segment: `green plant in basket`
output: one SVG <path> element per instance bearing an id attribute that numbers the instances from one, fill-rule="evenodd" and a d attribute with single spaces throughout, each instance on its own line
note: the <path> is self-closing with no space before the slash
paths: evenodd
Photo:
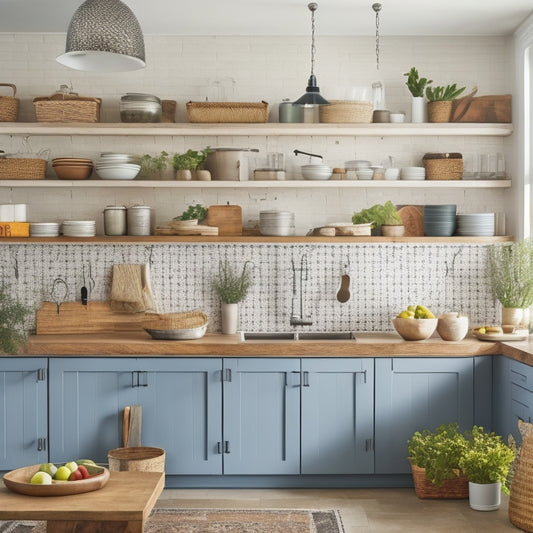
<path id="1" fill-rule="evenodd" d="M 452 101 L 458 98 L 464 91 L 467 87 L 458 88 L 456 83 L 450 85 L 444 86 L 438 86 L 434 87 L 428 86 L 425 92 L 427 98 L 429 102 L 442 101 Z"/>
<path id="2" fill-rule="evenodd" d="M 0 284 L 0 352 L 7 354 L 16 354 L 21 344 L 25 342 L 27 336 L 24 327 L 26 318 L 33 311 L 26 307 L 14 298 L 10 292 L 10 287 L 6 284 Z"/>
<path id="3" fill-rule="evenodd" d="M 416 431 L 408 442 L 408 453 L 411 463 L 425 470 L 426 478 L 438 487 L 447 479 L 452 479 L 460 475 L 459 462 L 468 444 L 465 435 L 459 432 L 457 423 L 448 423 L 440 426 L 433 432 L 429 430 Z"/>

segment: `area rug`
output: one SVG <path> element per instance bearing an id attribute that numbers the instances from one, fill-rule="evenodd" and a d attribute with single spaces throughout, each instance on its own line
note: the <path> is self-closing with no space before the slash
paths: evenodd
<path id="1" fill-rule="evenodd" d="M 145 526 L 145 533 L 345 533 L 338 510 L 243 510 L 221 509 L 172 509 L 156 508 L 152 512 Z M 17 521 L 0 522 L 0 533 L 46 533 L 45 522 Z"/>

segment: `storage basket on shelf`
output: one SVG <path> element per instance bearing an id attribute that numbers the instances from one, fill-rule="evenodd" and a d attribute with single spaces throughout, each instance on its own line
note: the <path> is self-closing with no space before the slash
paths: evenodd
<path id="1" fill-rule="evenodd" d="M 445 123 L 450 122 L 453 107 L 454 103 L 452 100 L 447 100 L 443 101 L 434 101 L 428 102 L 427 106 L 428 116 L 428 121 L 431 123 Z"/>
<path id="2" fill-rule="evenodd" d="M 425 469 L 417 466 L 411 463 L 411 467 L 414 484 L 415 493 L 418 498 L 423 499 L 464 499 L 468 498 L 468 480 L 462 472 L 458 477 L 444 480 L 442 485 L 438 486 L 427 479 Z"/>
<path id="3" fill-rule="evenodd" d="M 38 158 L 0 158 L 0 179 L 28 179 L 26 180 L 44 179 L 46 175 L 47 160 Z"/>
<path id="4" fill-rule="evenodd" d="M 165 472 L 165 450 L 161 448 L 141 446 L 133 447 L 116 448 L 108 452 L 109 471 L 132 471 L 155 472 Z"/>
<path id="5" fill-rule="evenodd" d="M 462 154 L 458 153 L 426 153 L 423 158 L 423 164 L 425 168 L 426 176 L 426 180 L 461 180 L 463 176 L 463 169 L 464 171 Z"/>
<path id="6" fill-rule="evenodd" d="M 207 324 L 207 315 L 200 311 L 185 311 L 187 312 L 165 313 L 147 313 L 142 322 L 142 327 L 149 329 L 162 330 L 168 330 L 187 329 L 201 327 Z"/>
<path id="7" fill-rule="evenodd" d="M 370 102 L 362 101 L 340 100 L 331 100 L 329 105 L 320 106 L 319 113 L 321 123 L 371 123 L 373 116 L 373 104 Z"/>
<path id="8" fill-rule="evenodd" d="M 93 97 L 82 97 L 75 94 L 55 93 L 54 95 L 43 97 L 35 97 L 33 101 L 38 122 L 85 122 L 89 123 L 98 122 L 100 114 L 101 99 Z"/>
<path id="9" fill-rule="evenodd" d="M 16 87 L 14 84 L 6 83 L 0 83 L 0 87 L 10 87 L 13 91 L 13 96 L 0 96 L 0 122 L 15 122 L 17 119 L 19 101 L 15 98 L 16 92 Z"/>
<path id="10" fill-rule="evenodd" d="M 268 103 L 263 101 L 258 103 L 220 102 L 188 102 L 186 105 L 187 114 L 188 118 L 191 123 L 263 123 L 268 121 Z"/>

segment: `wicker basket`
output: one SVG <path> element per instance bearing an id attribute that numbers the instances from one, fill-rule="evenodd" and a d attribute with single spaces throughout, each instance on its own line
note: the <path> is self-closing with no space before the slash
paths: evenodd
<path id="1" fill-rule="evenodd" d="M 154 472 L 165 472 L 165 450 L 155 447 L 137 446 L 139 447 L 129 447 L 113 449 L 108 452 L 109 471 L 131 471 Z"/>
<path id="2" fill-rule="evenodd" d="M 82 97 L 72 94 L 57 93 L 48 97 L 37 97 L 33 99 L 37 121 L 40 122 L 85 122 L 89 123 L 98 122 L 100 113 L 101 99 L 90 97 Z"/>
<path id="3" fill-rule="evenodd" d="M 16 87 L 14 84 L 4 83 L 0 83 L 0 86 L 4 87 L 8 87 L 12 88 L 13 92 L 13 96 L 0 96 L 0 122 L 15 122 L 17 119 L 19 101 L 15 98 L 16 92 Z"/>
<path id="4" fill-rule="evenodd" d="M 147 329 L 160 330 L 169 330 L 188 329 L 201 327 L 207 324 L 207 315 L 200 311 L 187 311 L 189 312 L 167 313 L 162 314 L 154 313 L 150 313 L 146 314 L 142 322 L 142 327 Z"/>
<path id="5" fill-rule="evenodd" d="M 451 115 L 453 106 L 453 101 L 449 100 L 450 101 L 436 101 L 428 102 L 427 106 L 428 114 L 428 121 L 431 123 L 445 123 L 450 122 Z"/>
<path id="6" fill-rule="evenodd" d="M 519 457 L 515 466 L 510 489 L 509 507 L 508 508 L 509 518 L 512 524 L 521 529 L 529 532 L 533 532 L 533 424 L 519 421 L 519 425 L 522 436 L 522 444 Z"/>
<path id="7" fill-rule="evenodd" d="M 462 155 L 459 153 L 429 153 L 424 155 L 423 162 L 425 168 L 427 180 L 461 180 L 463 176 L 463 169 L 464 171 Z"/>
<path id="8" fill-rule="evenodd" d="M 413 477 L 415 492 L 416 496 L 421 499 L 464 499 L 468 498 L 468 480 L 462 472 L 458 477 L 445 480 L 440 487 L 436 485 L 426 478 L 425 469 L 419 467 L 411 463 L 411 468 Z"/>
<path id="9" fill-rule="evenodd" d="M 0 179 L 16 179 L 27 180 L 44 179 L 46 174 L 47 160 L 35 158 L 0 158 Z"/>
<path id="10" fill-rule="evenodd" d="M 188 118 L 191 123 L 260 123 L 267 122 L 268 118 L 268 103 L 264 102 L 257 103 L 221 102 L 187 102 L 186 107 Z"/>
<path id="11" fill-rule="evenodd" d="M 373 106 L 372 102 L 358 101 L 331 100 L 329 105 L 320 106 L 319 112 L 321 123 L 371 123 L 373 118 Z"/>

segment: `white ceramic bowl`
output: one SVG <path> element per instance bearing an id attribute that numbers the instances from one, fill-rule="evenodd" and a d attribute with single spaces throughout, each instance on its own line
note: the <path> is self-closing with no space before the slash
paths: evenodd
<path id="1" fill-rule="evenodd" d="M 125 180 L 131 180 L 135 178 L 138 174 L 140 170 L 140 165 L 122 164 L 123 165 L 108 166 L 106 165 L 102 167 L 97 165 L 96 171 L 100 178 L 104 179 Z"/>
<path id="2" fill-rule="evenodd" d="M 465 337 L 469 329 L 469 320 L 467 316 L 458 316 L 458 313 L 446 313 L 438 317 L 437 330 L 438 333 L 441 338 L 446 341 L 460 341 Z"/>
<path id="3" fill-rule="evenodd" d="M 330 178 L 332 174 L 332 168 L 326 165 L 314 165 L 302 165 L 301 170 L 302 174 L 305 179 L 314 180 L 326 180 Z"/>
<path id="4" fill-rule="evenodd" d="M 369 168 L 361 168 L 356 171 L 357 177 L 360 180 L 372 180 L 374 172 L 375 171 Z"/>
<path id="5" fill-rule="evenodd" d="M 391 113 L 390 116 L 390 122 L 393 123 L 403 123 L 405 119 L 405 114 L 403 113 Z"/>
<path id="6" fill-rule="evenodd" d="M 438 319 L 427 319 L 405 318 L 399 318 L 397 317 L 393 319 L 393 326 L 400 336 L 406 340 L 414 341 L 419 340 L 424 340 L 430 337 L 434 332 L 437 326 Z"/>
<path id="7" fill-rule="evenodd" d="M 384 173 L 386 181 L 387 180 L 398 180 L 400 176 L 400 169 L 398 168 L 387 168 Z"/>

